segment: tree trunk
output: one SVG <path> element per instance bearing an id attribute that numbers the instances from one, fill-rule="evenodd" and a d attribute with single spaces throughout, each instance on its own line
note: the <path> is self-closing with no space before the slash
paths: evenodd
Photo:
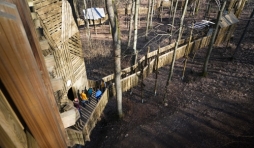
<path id="1" fill-rule="evenodd" d="M 168 90 L 169 82 L 171 81 L 173 73 L 175 60 L 176 58 L 176 50 L 178 47 L 179 42 L 181 38 L 182 28 L 183 30 L 183 24 L 184 18 L 187 8 L 188 0 L 186 0 L 184 7 L 183 13 L 181 19 L 179 32 L 177 41 L 176 42 L 175 48 L 174 49 L 172 61 L 171 65 L 170 70 L 167 81 L 166 80 L 165 94 L 163 100 L 163 101 L 165 104 L 166 107 L 167 105 L 166 98 Z"/>
<path id="2" fill-rule="evenodd" d="M 209 1 L 208 4 L 206 12 L 204 18 L 204 19 L 208 18 L 206 19 L 209 20 L 209 16 L 211 5 L 211 1 Z"/>
<path id="3" fill-rule="evenodd" d="M 173 34 L 171 33 L 173 33 L 174 23 L 175 16 L 177 9 L 178 1 L 180 0 L 177 0 L 175 6 L 173 17 L 171 29 L 170 38 L 170 42 L 168 43 L 171 43 L 172 38 Z"/>
<path id="4" fill-rule="evenodd" d="M 152 0 L 149 0 L 148 5 L 148 9 L 147 16 L 146 29 L 145 38 L 147 41 L 147 37 L 149 28 L 150 16 L 151 10 Z"/>
<path id="5" fill-rule="evenodd" d="M 245 35 L 247 31 L 252 18 L 254 14 L 254 8 L 253 10 L 248 21 L 246 25 L 243 33 L 238 43 L 233 55 L 232 58 L 234 58 L 236 53 L 237 53 L 238 50 L 242 41 L 243 40 Z"/>
<path id="6" fill-rule="evenodd" d="M 223 5 L 221 9 L 221 11 L 220 9 L 217 17 L 216 26 L 216 27 L 213 33 L 212 38 L 209 45 L 208 51 L 206 55 L 206 59 L 203 66 L 203 71 L 202 75 L 205 76 L 207 75 L 207 68 L 209 60 L 212 50 L 216 35 L 217 35 L 218 30 L 219 26 L 219 22 L 221 18 L 222 14 L 226 4 L 226 1 L 224 1 Z"/>
<path id="7" fill-rule="evenodd" d="M 196 5 L 195 14 L 197 14 L 199 10 L 200 2 L 200 0 L 198 0 Z"/>
<path id="8" fill-rule="evenodd" d="M 189 39 L 185 52 L 185 58 L 183 71 L 182 76 L 182 81 L 184 78 L 185 73 L 188 57 L 189 59 L 188 55 L 189 53 L 190 43 L 192 39 L 192 37 L 194 26 L 194 21 L 193 21 L 191 26 L 192 26 Z"/>
<path id="9" fill-rule="evenodd" d="M 127 50 L 130 46 L 131 39 L 132 37 L 133 23 L 134 12 L 135 6 L 135 0 L 132 0 L 132 4 L 131 13 L 129 24 L 130 22 L 129 27 L 129 32 L 128 39 Z"/>
<path id="10" fill-rule="evenodd" d="M 115 62 L 115 67 L 114 71 L 115 77 L 115 85 L 117 102 L 117 106 L 119 118 L 121 118 L 123 117 L 122 104 L 122 96 L 121 77 L 121 44 L 120 35 L 119 24 L 118 20 L 117 11 L 115 6 L 115 4 L 113 9 L 113 7 L 112 0 L 106 0 L 107 9 L 112 30 L 113 45 Z"/>
<path id="11" fill-rule="evenodd" d="M 170 11 L 169 19 L 171 17 L 173 13 L 173 6 L 174 0 L 171 0 Z"/>
<path id="12" fill-rule="evenodd" d="M 151 29 L 153 26 L 152 22 L 153 22 L 154 6 L 155 0 L 152 0 L 152 3 L 151 8 L 152 6 L 151 10 L 150 19 L 149 28 Z"/>
<path id="13" fill-rule="evenodd" d="M 91 38 L 89 26 L 89 22 L 88 19 L 86 19 L 84 18 L 86 25 L 86 33 L 87 35 L 90 48 L 91 48 Z M 86 0 L 84 0 L 84 6 L 85 12 L 87 15 L 87 5 Z"/>
<path id="14" fill-rule="evenodd" d="M 137 42 L 138 28 L 137 29 L 138 25 L 138 21 L 139 9 L 140 0 L 136 0 L 135 7 L 135 11 L 134 26 L 134 35 L 133 50 L 133 55 L 134 53 L 133 58 L 132 66 L 133 65 L 137 62 L 137 52 L 136 45 L 137 47 Z"/>

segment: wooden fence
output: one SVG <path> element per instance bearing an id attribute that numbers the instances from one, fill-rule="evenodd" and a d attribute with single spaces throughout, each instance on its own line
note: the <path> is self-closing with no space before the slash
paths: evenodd
<path id="1" fill-rule="evenodd" d="M 141 70 L 142 70 L 143 78 L 145 78 L 150 74 L 154 72 L 157 68 L 160 68 L 172 62 L 173 52 L 174 46 L 175 48 L 175 43 L 170 44 L 170 45 L 160 48 L 159 49 L 148 53 L 139 60 L 138 63 L 130 67 L 126 68 L 122 70 L 122 81 L 121 79 L 122 85 L 122 91 L 124 92 L 135 86 L 137 86 L 140 79 Z M 206 36 L 199 39 L 190 42 L 189 47 L 189 51 L 188 55 L 191 52 L 196 52 L 198 49 L 203 48 L 208 46 L 210 41 L 211 36 Z M 188 39 L 184 39 L 179 42 L 181 46 L 176 49 L 176 59 L 178 59 L 184 56 L 187 47 Z M 102 78 L 105 82 L 109 82 L 114 83 L 113 81 L 114 77 L 114 74 L 112 74 Z M 158 61 L 158 67 L 156 67 L 156 63 L 157 56 L 159 56 Z M 96 87 L 93 84 L 92 87 Z"/>

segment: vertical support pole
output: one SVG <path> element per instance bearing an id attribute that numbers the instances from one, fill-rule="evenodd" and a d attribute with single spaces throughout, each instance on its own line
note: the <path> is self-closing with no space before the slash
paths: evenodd
<path id="1" fill-rule="evenodd" d="M 141 74 L 140 72 L 141 82 L 141 94 L 142 104 L 144 102 L 143 97 L 143 62 L 140 63 L 141 69 Z"/>
<path id="2" fill-rule="evenodd" d="M 156 73 L 155 77 L 155 81 L 154 94 L 156 97 L 157 91 L 157 86 L 158 72 L 158 68 L 159 58 L 159 54 L 160 46 L 157 51 L 156 64 L 156 66 L 155 75 Z"/>

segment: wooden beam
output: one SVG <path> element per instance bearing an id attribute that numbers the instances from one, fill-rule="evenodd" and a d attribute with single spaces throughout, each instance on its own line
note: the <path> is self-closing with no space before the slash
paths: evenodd
<path id="1" fill-rule="evenodd" d="M 1 10 L 3 14 L 0 18 L 0 36 L 1 40 L 0 45 L 0 53 L 1 57 L 0 62 L 0 77 L 5 87 L 10 94 L 11 97 L 17 108 L 24 119 L 40 147 L 67 147 L 67 137 L 60 116 L 53 93 L 53 91 L 38 40 L 36 36 L 34 26 L 32 22 L 28 6 L 25 0 L 7 0 L 13 3 L 12 4 L 1 1 L 0 4 Z"/>
<path id="2" fill-rule="evenodd" d="M 7 100 L 2 92 L 1 88 L 0 90 L 0 133 L 0 147 L 4 147 L 8 148 L 12 147 L 25 148 L 27 147 L 27 140 L 23 125 L 20 122 L 15 113 L 11 107 Z"/>

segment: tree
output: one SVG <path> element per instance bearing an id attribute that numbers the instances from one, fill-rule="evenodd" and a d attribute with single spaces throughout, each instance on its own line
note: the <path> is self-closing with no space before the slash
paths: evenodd
<path id="1" fill-rule="evenodd" d="M 139 10 L 140 0 L 136 0 L 135 6 L 135 10 L 134 25 L 134 37 L 133 50 L 134 54 L 133 59 L 133 64 L 132 62 L 133 66 L 137 61 L 137 48 L 136 50 L 137 41 L 138 27 L 137 29 L 138 25 L 138 20 Z"/>
<path id="2" fill-rule="evenodd" d="M 178 0 L 177 0 L 175 6 L 173 17 L 172 22 L 171 29 L 170 38 L 170 42 L 171 42 L 173 34 L 172 35 L 173 31 L 174 23 L 175 15 L 177 10 Z"/>
<path id="3" fill-rule="evenodd" d="M 151 10 L 152 0 L 148 0 L 148 7 L 147 16 L 146 29 L 145 38 L 147 39 L 148 32 L 150 20 L 150 16 Z"/>
<path id="4" fill-rule="evenodd" d="M 217 17 L 216 26 L 214 32 L 213 30 L 212 38 L 209 44 L 208 51 L 206 55 L 206 59 L 203 66 L 203 70 L 202 75 L 205 76 L 207 75 L 207 69 L 209 60 L 212 50 L 213 46 L 218 30 L 219 26 L 219 22 L 221 18 L 222 14 L 226 4 L 226 2 L 225 0 L 221 9 L 220 9 Z"/>
<path id="5" fill-rule="evenodd" d="M 83 19 L 85 20 L 86 28 L 86 32 L 88 39 L 89 45 L 91 48 L 91 38 L 89 26 L 89 22 L 88 19 Z M 87 15 L 87 5 L 86 0 L 84 0 L 84 6 L 85 12 Z"/>
<path id="6" fill-rule="evenodd" d="M 154 12 L 154 8 L 155 0 L 152 0 L 151 10 L 150 19 L 149 28 L 152 28 L 153 25 L 152 22 Z"/>
<path id="7" fill-rule="evenodd" d="M 113 44 L 115 67 L 114 71 L 115 79 L 115 87 L 116 91 L 117 105 L 119 119 L 123 117 L 122 106 L 122 96 L 121 77 L 121 45 L 120 34 L 118 18 L 117 11 L 114 3 L 114 8 L 113 5 L 112 0 L 106 0 L 106 7 L 109 17 L 110 24 L 112 29 L 112 34 Z"/>
<path id="8" fill-rule="evenodd" d="M 130 25 L 129 23 L 129 30 L 128 39 L 127 50 L 130 46 L 131 39 L 132 37 L 133 23 L 134 12 L 135 6 L 135 0 L 132 0 L 132 6 L 131 10 L 130 23 L 129 21 Z"/>
<path id="9" fill-rule="evenodd" d="M 165 91 L 166 89 L 165 94 L 163 100 L 163 101 L 165 104 L 166 105 L 168 104 L 165 101 L 167 95 L 169 83 L 171 81 L 173 73 L 175 60 L 176 58 L 176 50 L 178 47 L 179 42 L 181 38 L 181 35 L 183 27 L 183 23 L 185 15 L 187 8 L 188 0 L 186 0 L 183 12 L 180 23 L 180 27 L 177 42 L 176 40 L 176 44 L 174 48 L 173 56 L 170 69 L 168 77 L 166 82 Z"/>
<path id="10" fill-rule="evenodd" d="M 241 44 L 242 40 L 243 40 L 246 33 L 248 29 L 250 23 L 254 14 L 254 9 L 253 9 L 249 19 L 246 25 L 242 35 L 241 36 L 241 37 L 238 43 L 233 55 L 232 58 L 234 58 L 236 53 L 237 53 L 238 50 Z"/>

